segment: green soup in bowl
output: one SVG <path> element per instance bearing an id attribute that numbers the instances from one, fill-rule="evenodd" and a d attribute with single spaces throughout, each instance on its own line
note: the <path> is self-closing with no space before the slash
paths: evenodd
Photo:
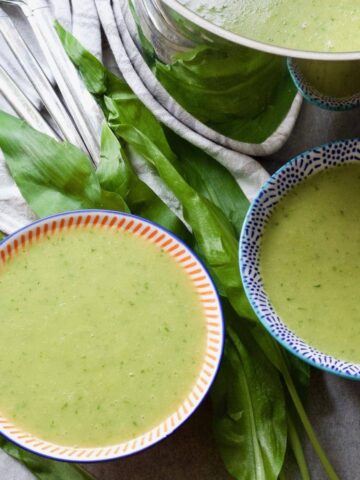
<path id="1" fill-rule="evenodd" d="M 317 367 L 352 378 L 360 379 L 360 310 L 358 306 L 360 274 L 360 141 L 349 140 L 319 147 L 298 156 L 274 174 L 262 189 L 249 210 L 241 236 L 240 259 L 241 271 L 246 292 L 253 307 L 263 324 L 277 340 L 292 352 Z"/>
<path id="2" fill-rule="evenodd" d="M 0 247 L 0 307 L 2 314 L 0 322 L 0 431 L 21 445 L 54 458 L 78 461 L 103 460 L 134 453 L 166 437 L 194 411 L 206 393 L 216 372 L 222 349 L 222 319 L 218 297 L 208 274 L 193 253 L 170 233 L 140 218 L 112 212 L 86 211 L 65 214 L 40 221 L 8 238 Z"/>
<path id="3" fill-rule="evenodd" d="M 225 29 L 254 40 L 269 44 L 292 49 L 323 52 L 353 52 L 360 51 L 360 4 L 353 0 L 328 0 L 324 2 L 316 0 L 179 0 L 182 4 L 207 20 Z"/>

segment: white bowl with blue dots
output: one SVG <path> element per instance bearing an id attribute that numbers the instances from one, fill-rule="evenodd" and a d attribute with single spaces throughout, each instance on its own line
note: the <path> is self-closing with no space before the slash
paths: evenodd
<path id="1" fill-rule="evenodd" d="M 303 180 L 321 171 L 339 165 L 351 162 L 360 162 L 360 139 L 341 141 L 323 145 L 303 153 L 292 159 L 274 174 L 270 178 L 264 185 L 249 209 L 243 227 L 240 240 L 240 269 L 245 291 L 251 305 L 261 322 L 271 335 L 283 346 L 292 353 L 313 366 L 344 377 L 360 380 L 360 364 L 354 364 L 330 356 L 316 349 L 301 339 L 290 330 L 277 314 L 265 290 L 260 271 L 260 245 L 265 226 L 275 207 L 286 193 Z"/>
<path id="2" fill-rule="evenodd" d="M 360 91 L 352 95 L 341 97 L 336 97 L 323 94 L 307 80 L 299 68 L 297 60 L 293 58 L 288 58 L 287 63 L 289 72 L 293 80 L 295 85 L 305 100 L 323 109 L 333 111 L 346 111 L 355 109 L 360 107 Z"/>

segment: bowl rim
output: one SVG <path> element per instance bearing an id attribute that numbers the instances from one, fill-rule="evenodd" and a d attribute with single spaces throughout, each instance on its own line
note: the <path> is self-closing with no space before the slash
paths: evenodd
<path id="1" fill-rule="evenodd" d="M 288 57 L 287 60 L 287 64 L 288 70 L 293 81 L 299 92 L 300 92 L 304 99 L 322 109 L 333 111 L 348 111 L 360 107 L 360 92 L 340 97 L 337 97 L 321 93 L 317 88 L 313 87 L 306 79 L 299 68 L 295 59 Z"/>
<path id="2" fill-rule="evenodd" d="M 322 352 L 300 338 L 286 325 L 276 313 L 276 315 L 279 320 L 295 338 L 299 338 L 305 345 L 311 348 L 318 355 L 323 355 L 332 360 L 343 364 L 346 363 L 349 367 L 354 366 L 359 370 L 359 372 L 353 374 L 345 371 L 333 369 L 304 355 L 296 350 L 278 335 L 271 327 L 258 306 L 256 301 L 254 300 L 245 276 L 245 261 L 246 257 L 243 253 L 245 241 L 248 237 L 246 230 L 249 223 L 260 204 L 263 195 L 274 182 L 277 182 L 284 172 L 291 171 L 298 160 L 306 156 L 316 154 L 323 150 L 352 142 L 360 144 L 360 137 L 355 137 L 321 144 L 321 145 L 305 150 L 293 157 L 276 171 L 269 178 L 262 186 L 249 208 L 244 220 L 240 236 L 239 259 L 240 272 L 242 277 L 244 290 L 248 300 L 257 317 L 263 326 L 272 337 L 283 347 L 289 352 L 298 358 L 311 366 L 331 374 L 345 378 L 360 381 L 360 367 L 360 363 L 354 363 L 336 358 L 329 354 Z M 286 189 L 281 193 L 280 198 L 281 198 L 296 185 L 300 183 L 298 180 L 294 185 Z M 301 181 L 305 180 L 311 176 L 315 172 L 312 172 L 303 177 Z M 336 160 L 336 164 L 329 168 L 336 168 L 340 160 Z M 267 294 L 264 292 L 271 306 L 272 304 Z M 311 162 L 315 159 L 311 157 Z M 347 163 L 352 163 L 350 159 Z"/>
<path id="3" fill-rule="evenodd" d="M 187 8 L 176 0 L 159 0 L 163 3 L 194 24 L 216 35 L 233 43 L 251 48 L 257 50 L 281 56 L 299 58 L 313 60 L 343 61 L 350 60 L 360 60 L 360 51 L 348 52 L 321 52 L 293 49 L 269 44 L 248 38 L 227 30 L 212 23 Z"/>
<path id="4" fill-rule="evenodd" d="M 0 435 L 25 450 L 41 457 L 68 463 L 101 463 L 131 456 L 144 451 L 155 446 L 171 435 L 187 421 L 197 410 L 205 399 L 218 373 L 223 355 L 225 338 L 225 324 L 221 301 L 217 288 L 208 270 L 196 253 L 176 235 L 166 228 L 152 221 L 133 214 L 113 210 L 93 209 L 81 209 L 72 211 L 66 211 L 47 216 L 30 223 L 10 234 L 0 241 L 0 264 L 3 258 L 2 253 L 14 241 L 31 232 L 35 233 L 38 227 L 55 223 L 60 220 L 83 218 L 83 222 L 79 225 L 86 225 L 86 219 L 91 217 L 103 219 L 108 218 L 107 224 L 114 218 L 118 220 L 125 219 L 124 223 L 120 228 L 115 224 L 115 228 L 125 230 L 126 225 L 131 225 L 131 228 L 127 229 L 130 233 L 137 234 L 135 228 L 139 225 L 150 227 L 150 234 L 157 231 L 152 238 L 156 239 L 158 233 L 166 236 L 161 241 L 160 248 L 164 241 L 170 239 L 182 249 L 189 258 L 197 264 L 190 269 L 201 267 L 201 271 L 206 277 L 207 288 L 212 293 L 208 295 L 215 300 L 216 311 L 217 319 L 211 321 L 217 324 L 218 345 L 216 353 L 212 352 L 215 359 L 212 370 L 206 385 L 201 384 L 203 389 L 198 399 L 194 400 L 192 406 L 188 401 L 198 383 L 200 376 L 204 371 L 205 362 L 209 351 L 209 334 L 212 327 L 207 324 L 207 345 L 203 358 L 203 362 L 199 369 L 199 375 L 191 390 L 185 394 L 184 399 L 176 411 L 171 413 L 153 428 L 135 438 L 118 444 L 101 447 L 75 447 L 60 445 L 45 441 L 18 427 L 0 415 Z M 76 451 L 90 451 L 117 449 L 120 445 L 132 443 L 145 436 L 158 429 L 176 415 L 178 420 L 159 436 L 139 447 L 135 447 L 114 455 L 108 455 L 76 456 Z M 27 436 L 39 443 L 50 446 L 42 452 L 38 445 L 34 446 L 33 441 L 29 444 L 3 429 L 6 422 L 11 428 L 16 428 L 19 433 Z M 61 450 L 70 450 L 70 454 L 54 454 L 51 447 Z M 179 255 L 177 259 L 171 252 L 167 254 L 171 256 L 181 262 L 183 255 Z M 186 412 L 181 417 L 177 414 L 181 408 Z M 204 321 L 208 324 L 209 320 L 205 313 Z M 145 233 L 144 240 L 148 237 L 149 232 Z M 194 282 L 194 289 L 200 289 Z M 113 225 L 104 224 L 112 229 Z M 74 221 L 70 226 L 76 226 Z M 168 244 L 171 248 L 174 243 Z M 189 277 L 193 274 L 188 271 Z M 48 234 L 46 230 L 42 235 Z M 177 248 L 173 251 L 177 254 Z M 141 231 L 142 227 L 137 230 Z"/>

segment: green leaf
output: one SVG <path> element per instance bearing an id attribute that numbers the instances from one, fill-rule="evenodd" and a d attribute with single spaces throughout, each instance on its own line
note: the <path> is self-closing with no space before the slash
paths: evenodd
<path id="1" fill-rule="evenodd" d="M 4 450 L 9 455 L 23 464 L 32 472 L 34 476 L 40 480 L 95 480 L 93 476 L 88 473 L 84 470 L 72 464 L 68 464 L 47 459 L 43 457 L 33 454 L 18 447 L 1 436 L 0 437 L 0 448 Z"/>
<path id="2" fill-rule="evenodd" d="M 23 121 L 0 111 L 0 147 L 5 156 L 6 162 L 12 175 L 22 194 L 34 212 L 40 217 L 64 211 L 91 208 L 101 208 L 126 211 L 129 209 L 119 194 L 102 189 L 88 158 L 85 154 L 75 147 L 67 143 L 60 143 L 35 130 Z"/>
<path id="3" fill-rule="evenodd" d="M 86 85 L 90 93 L 97 95 L 107 92 L 106 82 L 107 72 L 100 62 L 90 52 L 86 51 L 78 41 L 71 35 L 63 29 L 59 22 L 55 21 L 55 27 L 62 43 L 66 51 L 71 53 L 71 58 L 74 63 L 78 65 L 79 71 L 81 75 L 86 76 Z"/>
<path id="4" fill-rule="evenodd" d="M 106 69 L 103 64 L 82 47 L 80 43 L 72 35 L 65 31 L 59 23 L 56 23 L 56 29 L 67 53 L 72 61 L 77 67 L 90 93 L 94 95 L 107 114 L 112 116 L 112 121 L 117 124 L 119 112 L 116 107 L 118 102 L 122 105 L 130 119 L 141 124 L 147 124 L 147 134 L 159 148 L 166 152 L 167 157 L 175 158 L 173 153 L 169 147 L 161 125 L 156 120 L 154 123 L 152 113 L 144 107 L 140 101 L 133 102 L 134 97 L 137 100 L 133 93 L 124 80 L 116 76 Z M 131 108 L 125 109 L 128 103 Z M 107 102 L 107 107 L 103 104 Z"/>
<path id="5" fill-rule="evenodd" d="M 243 142 L 260 143 L 266 140 L 277 128 L 288 112 L 296 93 L 296 89 L 291 79 L 286 66 L 286 59 L 237 45 L 236 47 L 199 46 L 189 51 L 179 53 L 172 64 L 164 64 L 157 60 L 151 64 L 156 76 L 171 95 L 188 111 L 207 125 L 225 135 Z"/>
<path id="6" fill-rule="evenodd" d="M 172 229 L 183 238 L 188 238 L 186 228 L 170 209 L 155 195 L 153 191 L 136 176 L 121 145 L 107 125 L 103 125 L 101 160 L 97 172 L 93 168 L 88 157 L 82 151 L 67 143 L 60 143 L 35 130 L 23 121 L 0 111 L 0 147 L 3 152 L 10 171 L 22 194 L 34 212 L 41 217 L 65 211 L 94 208 L 129 211 L 129 205 L 134 213 L 159 222 L 166 228 Z"/>
<path id="7" fill-rule="evenodd" d="M 178 165 L 185 180 L 199 193 L 220 209 L 234 228 L 237 236 L 239 237 L 243 222 L 249 206 L 249 201 L 229 171 L 208 154 L 183 139 L 170 130 L 166 129 L 166 137 L 173 152 L 175 152 L 179 161 Z"/>
<path id="8" fill-rule="evenodd" d="M 289 447 L 290 447 L 295 459 L 298 466 L 301 477 L 301 480 L 311 480 L 308 468 L 304 451 L 301 442 L 301 438 L 303 435 L 303 429 L 301 424 L 295 412 L 294 414 L 288 413 L 288 429 Z"/>
<path id="9" fill-rule="evenodd" d="M 131 173 L 126 156 L 125 152 L 121 145 L 107 124 L 105 123 L 102 128 L 101 141 L 101 146 L 100 163 L 96 171 L 96 175 L 102 188 L 109 191 L 118 193 L 120 195 L 125 199 L 129 195 L 131 180 Z"/>
<path id="10" fill-rule="evenodd" d="M 157 195 L 143 182 L 136 175 L 127 157 L 125 150 L 109 129 L 104 127 L 102 137 L 102 159 L 97 172 L 101 184 L 106 187 L 122 194 L 132 213 L 142 216 L 158 223 L 164 227 L 172 231 L 184 240 L 189 239 L 188 231 L 181 221 Z M 55 25 L 60 38 L 71 59 L 77 67 L 88 89 L 95 97 L 101 106 L 105 109 L 105 98 L 109 104 L 118 102 L 126 104 L 127 98 L 132 98 L 133 94 L 125 82 L 114 75 L 103 66 L 101 62 L 84 49 L 76 39 L 62 28 L 56 21 Z M 167 146 L 165 136 L 158 124 L 149 123 L 148 133 L 153 136 L 163 149 Z M 147 123 L 148 113 L 146 109 L 140 108 L 132 113 L 136 119 L 137 115 L 141 121 Z M 109 152 L 113 158 L 109 159 Z M 169 148 L 167 152 L 172 155 Z"/>
<path id="11" fill-rule="evenodd" d="M 266 357 L 246 329 L 242 328 L 234 312 L 225 301 L 224 308 L 227 324 L 227 339 L 225 347 L 224 358 L 212 392 L 212 396 L 214 411 L 214 429 L 215 439 L 224 462 L 228 470 L 236 479 L 247 480 L 276 480 L 282 468 L 286 449 L 287 435 L 285 400 L 279 374 Z"/>

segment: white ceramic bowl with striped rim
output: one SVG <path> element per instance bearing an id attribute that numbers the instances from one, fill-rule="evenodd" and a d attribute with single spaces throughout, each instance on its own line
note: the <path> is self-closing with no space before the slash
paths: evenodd
<path id="1" fill-rule="evenodd" d="M 220 301 L 215 287 L 209 274 L 199 259 L 184 243 L 171 233 L 158 225 L 136 216 L 113 211 L 97 210 L 84 210 L 73 212 L 67 212 L 42 219 L 31 224 L 9 236 L 0 245 L 0 265 L 16 254 L 21 249 L 29 247 L 46 235 L 77 228 L 106 228 L 117 229 L 120 233 L 126 231 L 136 236 L 140 236 L 158 246 L 187 272 L 204 306 L 204 318 L 206 322 L 207 342 L 202 365 L 191 391 L 184 395 L 184 400 L 174 412 L 153 429 L 135 438 L 120 444 L 95 448 L 77 448 L 58 445 L 43 440 L 23 430 L 0 415 L 0 433 L 13 442 L 23 448 L 40 455 L 62 461 L 75 462 L 94 462 L 107 461 L 137 453 L 163 440 L 188 419 L 191 414 L 197 409 L 207 393 L 215 378 L 220 362 L 223 348 L 224 334 L 223 318 Z"/>

